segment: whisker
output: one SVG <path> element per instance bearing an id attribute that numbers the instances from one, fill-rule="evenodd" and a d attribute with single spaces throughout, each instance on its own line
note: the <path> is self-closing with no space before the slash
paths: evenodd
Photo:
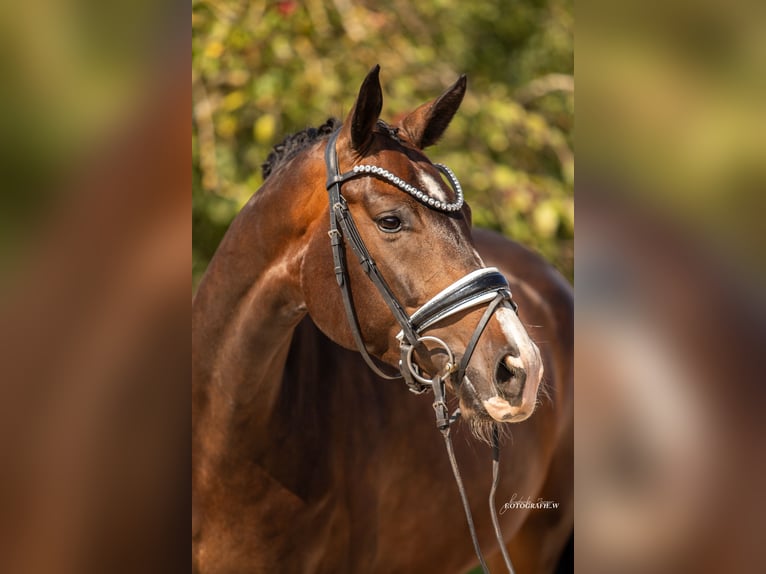
<path id="1" fill-rule="evenodd" d="M 553 398 L 550 392 L 549 383 L 550 385 L 550 380 L 544 375 L 539 385 L 536 402 L 536 405 L 542 405 L 541 396 L 545 398 L 553 406 Z"/>
<path id="2" fill-rule="evenodd" d="M 492 445 L 493 437 L 496 427 L 498 431 L 498 437 L 501 444 L 508 440 L 512 440 L 511 423 L 498 423 L 493 420 L 471 418 L 468 422 L 473 436 L 478 440 L 490 446 Z"/>

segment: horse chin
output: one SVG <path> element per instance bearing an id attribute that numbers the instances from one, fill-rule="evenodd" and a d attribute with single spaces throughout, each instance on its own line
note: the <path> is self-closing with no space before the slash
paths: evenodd
<path id="1" fill-rule="evenodd" d="M 482 401 L 482 405 L 487 414 L 494 420 L 498 422 L 506 422 L 511 423 L 524 421 L 531 416 L 534 410 L 534 404 L 530 405 L 524 400 L 519 406 L 515 406 L 499 396 L 494 396 Z"/>

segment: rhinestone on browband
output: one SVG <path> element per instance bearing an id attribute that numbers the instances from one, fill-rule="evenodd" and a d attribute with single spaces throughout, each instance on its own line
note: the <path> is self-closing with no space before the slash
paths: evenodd
<path id="1" fill-rule="evenodd" d="M 463 206 L 464 200 L 462 189 L 457 179 L 454 174 L 449 168 L 442 164 L 435 164 L 441 172 L 445 174 L 456 194 L 456 198 L 454 202 L 450 203 L 445 202 L 430 196 L 428 194 L 403 180 L 385 169 L 372 165 L 358 165 L 353 167 L 353 172 L 357 174 L 369 174 L 378 176 L 412 196 L 429 207 L 440 211 L 451 212 L 457 211 Z"/>

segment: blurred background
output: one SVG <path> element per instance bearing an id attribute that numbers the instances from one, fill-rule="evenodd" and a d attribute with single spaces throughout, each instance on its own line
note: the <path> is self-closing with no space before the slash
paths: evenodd
<path id="1" fill-rule="evenodd" d="M 762 572 L 766 570 L 764 482 L 766 371 L 760 349 L 766 338 L 766 311 L 764 305 L 766 174 L 766 38 L 764 3 L 735 1 L 597 2 L 578 3 L 577 80 L 579 86 L 576 275 L 576 408 L 575 417 L 576 570 L 589 573 Z"/>
<path id="2" fill-rule="evenodd" d="M 475 224 L 500 231 L 539 251 L 571 279 L 573 272 L 574 204 L 573 200 L 574 152 L 573 14 L 571 0 L 538 0 L 513 3 L 443 0 L 420 2 L 393 0 L 369 2 L 333 1 L 192 1 L 192 93 L 194 108 L 192 151 L 193 179 L 193 277 L 196 284 L 231 219 L 262 183 L 261 167 L 272 147 L 290 133 L 323 123 L 329 117 L 345 118 L 369 69 L 379 62 L 384 99 L 382 118 L 391 121 L 439 95 L 463 73 L 468 75 L 468 90 L 463 104 L 442 141 L 428 152 L 433 160 L 447 164 L 458 175 L 473 210 Z"/>
<path id="3" fill-rule="evenodd" d="M 175 4 L 120 0 L 103 4 L 73 0 L 33 0 L 2 5 L 0 17 L 0 347 L 0 571 L 9 573 L 168 572 L 188 561 L 189 488 L 189 297 L 191 182 L 188 154 L 190 121 L 188 8 Z"/>

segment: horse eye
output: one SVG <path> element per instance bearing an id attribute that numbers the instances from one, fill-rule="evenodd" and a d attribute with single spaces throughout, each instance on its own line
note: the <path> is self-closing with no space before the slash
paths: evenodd
<path id="1" fill-rule="evenodd" d="M 401 221 L 398 217 L 394 216 L 385 216 L 378 219 L 377 222 L 378 227 L 383 231 L 389 233 L 395 233 L 401 230 L 402 225 Z"/>

